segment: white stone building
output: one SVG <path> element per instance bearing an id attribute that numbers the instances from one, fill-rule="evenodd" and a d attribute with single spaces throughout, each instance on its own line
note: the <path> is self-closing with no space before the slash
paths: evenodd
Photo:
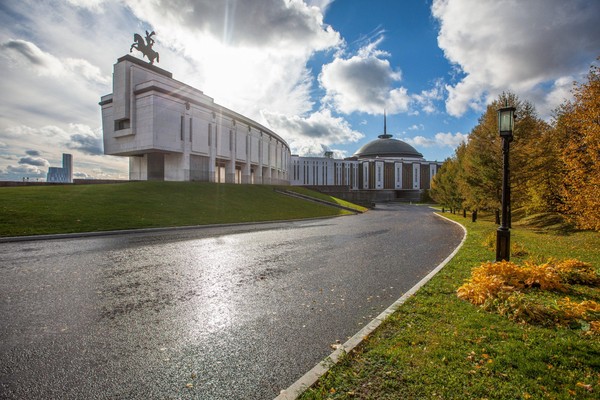
<path id="1" fill-rule="evenodd" d="M 114 66 L 113 81 L 113 93 L 103 96 L 101 102 L 105 154 L 129 157 L 129 179 L 135 180 L 203 181 L 216 182 L 271 184 L 289 184 L 288 168 L 290 161 L 290 150 L 286 142 L 274 132 L 258 123 L 218 104 L 199 90 L 173 79 L 171 73 L 127 54 L 120 58 Z"/>
<path id="2" fill-rule="evenodd" d="M 417 198 L 422 191 L 430 188 L 430 183 L 441 163 L 428 161 L 410 145 L 387 134 L 384 117 L 384 133 L 362 147 L 351 157 L 343 160 L 330 157 L 309 157 L 291 156 L 288 144 L 274 132 L 255 121 L 217 104 L 201 91 L 174 79 L 171 73 L 127 54 L 114 64 L 113 93 L 101 97 L 105 154 L 129 157 L 129 179 L 136 180 L 204 181 L 210 182 L 256 184 L 286 184 L 329 188 L 329 192 L 363 192 L 361 196 L 381 200 L 401 198 L 401 192 L 412 192 Z"/>

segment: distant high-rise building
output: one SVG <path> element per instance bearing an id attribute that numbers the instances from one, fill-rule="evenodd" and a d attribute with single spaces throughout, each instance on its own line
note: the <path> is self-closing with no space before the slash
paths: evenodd
<path id="1" fill-rule="evenodd" d="M 62 167 L 49 167 L 47 175 L 47 182 L 64 183 L 72 183 L 73 163 L 73 159 L 71 154 L 67 154 L 63 153 Z"/>

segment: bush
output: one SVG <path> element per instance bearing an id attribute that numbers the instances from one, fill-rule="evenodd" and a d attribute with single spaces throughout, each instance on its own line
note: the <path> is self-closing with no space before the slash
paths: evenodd
<path id="1" fill-rule="evenodd" d="M 586 263 L 573 259 L 566 260 L 554 263 L 551 262 L 551 268 L 559 274 L 564 282 L 571 284 L 579 284 L 591 286 L 596 286 L 600 285 L 600 277 L 596 272 L 591 264 Z"/>
<path id="2" fill-rule="evenodd" d="M 487 262 L 472 270 L 471 278 L 457 290 L 457 296 L 487 310 L 496 312 L 518 322 L 545 325 L 567 326 L 600 334 L 600 304 L 590 300 L 579 302 L 571 301 L 568 296 L 554 301 L 552 295 L 546 296 L 546 292 L 568 292 L 570 284 L 585 285 L 597 288 L 600 283 L 600 277 L 591 265 L 577 260 L 570 259 L 562 261 L 551 260 L 541 265 L 526 261 L 523 266 L 505 261 L 495 263 Z"/>

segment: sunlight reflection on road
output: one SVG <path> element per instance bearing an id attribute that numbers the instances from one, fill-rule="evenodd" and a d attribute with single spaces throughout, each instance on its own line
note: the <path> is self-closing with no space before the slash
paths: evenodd
<path id="1" fill-rule="evenodd" d="M 192 336 L 210 334 L 234 325 L 238 310 L 234 295 L 237 280 L 239 280 L 240 271 L 243 270 L 245 257 L 244 252 L 239 249 L 240 238 L 235 236 L 203 239 L 185 243 L 186 247 L 184 256 L 188 261 L 183 264 L 189 267 L 188 275 L 192 276 L 197 286 L 197 296 L 192 299 L 192 307 L 194 314 L 192 319 L 193 323 L 189 328 L 193 331 Z"/>

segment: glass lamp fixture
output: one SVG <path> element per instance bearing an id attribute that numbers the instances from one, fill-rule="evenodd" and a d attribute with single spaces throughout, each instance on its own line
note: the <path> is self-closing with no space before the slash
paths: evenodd
<path id="1" fill-rule="evenodd" d="M 505 137 L 512 137 L 513 133 L 514 125 L 514 114 L 516 109 L 513 107 L 506 107 L 498 109 L 498 127 L 500 136 Z"/>

